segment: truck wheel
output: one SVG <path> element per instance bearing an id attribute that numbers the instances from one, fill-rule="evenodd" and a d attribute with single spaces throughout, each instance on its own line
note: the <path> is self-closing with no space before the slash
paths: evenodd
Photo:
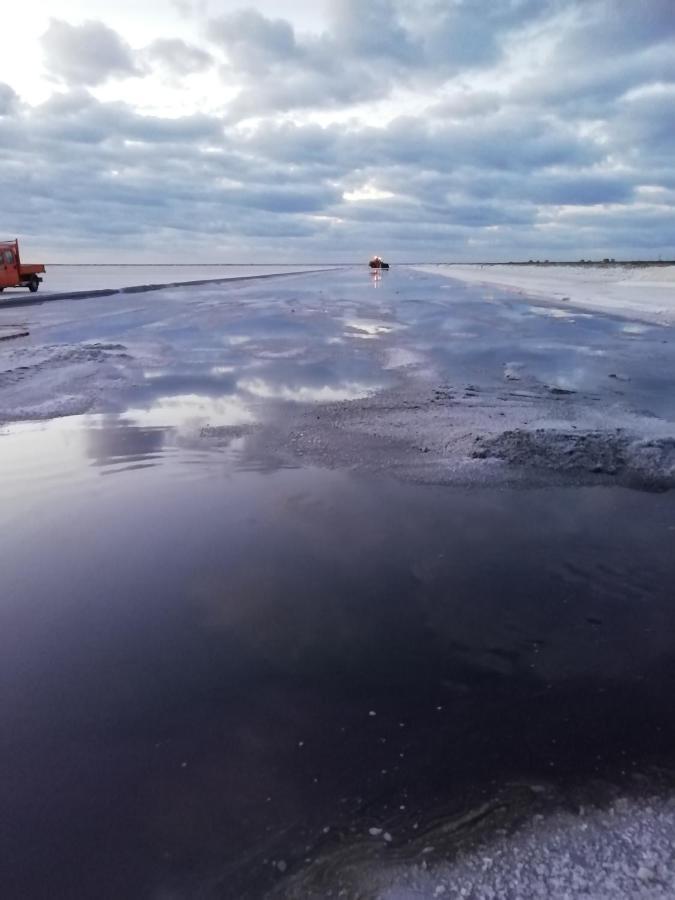
<path id="1" fill-rule="evenodd" d="M 28 281 L 28 286 L 31 293 L 37 292 L 39 287 L 40 281 L 36 275 L 32 275 Z"/>

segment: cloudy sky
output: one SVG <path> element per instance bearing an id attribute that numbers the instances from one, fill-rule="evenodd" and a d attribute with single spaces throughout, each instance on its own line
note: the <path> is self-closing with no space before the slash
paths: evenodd
<path id="1" fill-rule="evenodd" d="M 376 251 L 397 261 L 675 257 L 675 0 L 202 0 L 20 0 L 4 14 L 0 77 L 0 237 L 20 236 L 32 254 L 50 261 L 349 261 Z"/>

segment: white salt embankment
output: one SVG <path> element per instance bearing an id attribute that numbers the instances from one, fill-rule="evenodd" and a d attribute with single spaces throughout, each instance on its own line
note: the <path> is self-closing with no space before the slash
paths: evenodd
<path id="1" fill-rule="evenodd" d="M 615 315 L 664 324 L 675 324 L 675 265 L 556 265 L 449 264 L 413 267 L 418 270 L 475 284 L 493 285 L 510 291 Z"/>

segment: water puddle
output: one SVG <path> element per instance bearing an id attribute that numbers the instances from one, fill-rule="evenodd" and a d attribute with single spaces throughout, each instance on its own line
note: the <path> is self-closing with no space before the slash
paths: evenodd
<path id="1" fill-rule="evenodd" d="M 538 306 L 529 306 L 529 312 L 533 315 L 548 317 L 556 319 L 569 320 L 573 321 L 578 318 L 593 318 L 591 314 L 567 310 L 556 307 Z"/>
<path id="2" fill-rule="evenodd" d="M 394 322 L 387 322 L 363 318 L 347 318 L 344 320 L 345 330 L 345 334 L 350 337 L 365 339 L 375 339 L 381 336 L 390 334 L 401 329 L 401 325 Z"/>
<path id="3" fill-rule="evenodd" d="M 354 381 L 336 385 L 285 385 L 258 379 L 252 378 L 242 380 L 237 384 L 242 390 L 256 397 L 303 403 L 332 402 L 343 400 L 351 400 L 363 398 L 375 392 L 378 386 L 359 384 Z"/>
<path id="4" fill-rule="evenodd" d="M 255 422 L 255 416 L 238 396 L 214 397 L 196 394 L 184 394 L 156 398 L 148 408 L 137 407 L 129 409 L 119 416 L 120 421 L 146 426 L 182 428 L 190 430 L 206 426 L 215 427 L 248 425 Z"/>
<path id="5" fill-rule="evenodd" d="M 480 807 L 482 793 L 515 779 L 530 785 L 544 782 L 565 796 L 566 784 L 671 759 L 675 728 L 671 717 L 675 622 L 675 494 L 647 495 L 616 489 L 510 491 L 438 489 L 312 469 L 247 471 L 245 456 L 218 445 L 199 451 L 181 444 L 169 402 L 148 420 L 138 413 L 17 426 L 0 433 L 2 603 L 0 643 L 3 778 L 0 782 L 4 852 L 0 873 L 25 899 L 40 896 L 47 876 L 54 896 L 146 896 L 259 897 L 274 889 L 280 897 L 316 859 L 418 859 L 435 831 Z M 210 409 L 208 398 L 173 400 L 191 415 Z M 246 410 L 221 408 L 229 424 Z M 320 878 L 335 878 L 336 868 L 327 865 Z"/>

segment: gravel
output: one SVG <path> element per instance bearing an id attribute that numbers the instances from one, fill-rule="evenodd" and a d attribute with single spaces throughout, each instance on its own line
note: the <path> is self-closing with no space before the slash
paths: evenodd
<path id="1" fill-rule="evenodd" d="M 440 896 L 465 900 L 527 900 L 531 898 L 555 898 L 561 900 L 583 897 L 598 900 L 669 898 L 675 897 L 675 801 L 671 798 L 651 798 L 643 800 L 619 799 L 606 810 L 595 809 L 577 814 L 561 812 L 548 817 L 538 816 L 513 835 L 497 837 L 474 852 L 461 856 L 451 864 L 428 866 L 423 862 L 371 875 L 377 900 L 416 900 Z"/>

